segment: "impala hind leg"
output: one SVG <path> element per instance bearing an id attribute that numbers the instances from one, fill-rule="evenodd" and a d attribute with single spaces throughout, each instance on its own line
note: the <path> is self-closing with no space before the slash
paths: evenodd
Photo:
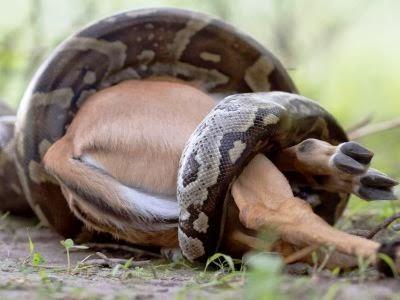
<path id="1" fill-rule="evenodd" d="M 378 254 L 382 244 L 340 231 L 331 226 L 313 212 L 309 204 L 301 199 L 294 197 L 287 180 L 271 161 L 262 155 L 257 155 L 244 170 L 232 186 L 232 195 L 239 210 L 239 217 L 242 223 L 246 228 L 259 231 L 263 228 L 274 230 L 282 240 L 298 247 L 313 245 L 333 246 L 338 252 L 355 257 L 359 256 L 372 259 L 377 265 L 380 261 Z M 391 254 L 400 269 L 400 248 L 398 244 L 393 247 L 389 247 L 390 251 L 386 249 L 385 252 Z"/>
<path id="2" fill-rule="evenodd" d="M 84 155 L 75 158 L 72 151 L 73 146 L 68 137 L 64 137 L 51 146 L 44 158 L 44 164 L 47 171 L 58 179 L 62 187 L 63 194 L 67 200 L 72 211 L 90 228 L 107 232 L 118 238 L 122 238 L 131 242 L 140 242 L 152 240 L 149 244 L 161 246 L 168 245 L 175 246 L 178 207 L 176 202 L 136 190 L 118 181 L 93 161 L 86 159 Z M 163 238 L 157 239 L 160 234 L 156 231 L 164 232 L 170 237 L 167 243 Z"/>
<path id="3" fill-rule="evenodd" d="M 301 173 L 307 181 L 307 185 L 317 189 L 322 189 L 331 192 L 341 192 L 352 193 L 366 200 L 393 200 L 397 198 L 393 192 L 393 186 L 398 184 L 395 180 L 380 172 L 368 167 L 373 156 L 372 152 L 355 142 L 348 142 L 335 146 L 323 141 L 315 139 L 308 139 L 292 147 L 285 149 L 272 158 L 275 165 L 282 171 L 293 171 Z"/>

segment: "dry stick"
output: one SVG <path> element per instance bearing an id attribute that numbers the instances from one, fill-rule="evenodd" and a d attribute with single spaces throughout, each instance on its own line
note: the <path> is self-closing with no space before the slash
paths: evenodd
<path id="1" fill-rule="evenodd" d="M 359 237 L 364 237 L 364 238 L 369 235 L 370 231 L 371 230 L 363 229 L 353 229 L 349 230 L 346 230 L 346 232 L 352 235 L 361 236 Z"/>
<path id="2" fill-rule="evenodd" d="M 240 232 L 236 232 L 233 234 L 233 238 L 240 242 L 245 244 L 249 246 L 254 249 L 265 251 L 270 251 L 271 245 L 271 244 L 264 241 L 260 239 L 244 234 Z M 284 259 L 284 263 L 287 264 L 293 263 L 305 257 L 310 254 L 314 251 L 318 249 L 322 245 L 312 245 L 303 248 L 300 250 L 292 254 L 285 258 Z"/>
<path id="3" fill-rule="evenodd" d="M 350 134 L 354 131 L 371 123 L 371 122 L 373 118 L 373 113 L 371 112 L 365 116 L 357 122 L 354 124 L 350 126 L 346 130 L 347 133 Z"/>
<path id="4" fill-rule="evenodd" d="M 257 238 L 249 236 L 240 232 L 235 232 L 233 236 L 236 240 L 245 244 L 255 249 L 262 250 L 270 251 L 270 244 L 267 243 Z M 400 218 L 400 213 L 396 213 L 396 214 L 392 216 L 387 218 L 380 224 L 370 231 L 366 230 L 355 230 L 349 233 L 361 236 L 363 236 L 368 239 L 371 239 L 380 231 L 387 228 L 391 223 Z M 321 245 L 310 245 L 295 252 L 284 259 L 284 264 L 289 264 L 297 261 L 305 257 L 310 254 L 314 251 L 318 249 Z"/>
<path id="5" fill-rule="evenodd" d="M 104 260 L 108 262 L 110 262 L 110 258 L 109 258 L 104 254 L 100 252 L 96 252 L 96 255 Z M 122 260 L 124 260 L 123 258 Z"/>
<path id="6" fill-rule="evenodd" d="M 57 269 L 63 270 L 63 267 L 58 265 L 34 265 L 30 263 L 28 263 L 25 265 L 32 267 L 40 269 L 41 268 L 48 269 L 52 270 Z"/>
<path id="7" fill-rule="evenodd" d="M 372 113 L 371 113 L 347 130 L 350 140 L 353 140 L 382 131 L 395 128 L 400 127 L 400 118 L 398 118 L 373 124 L 369 124 L 372 119 Z M 235 232 L 233 237 L 237 240 L 253 248 L 261 250 L 269 250 L 270 245 L 257 238 L 249 236 L 239 232 Z M 366 237 L 366 238 L 371 239 L 381 230 L 387 228 L 391 223 L 400 218 L 400 212 L 384 220 L 385 221 L 371 231 L 355 230 L 353 234 Z M 310 254 L 314 251 L 318 249 L 321 245 L 310 245 L 290 255 L 284 259 L 285 264 L 289 264 L 299 260 Z"/>
<path id="8" fill-rule="evenodd" d="M 128 260 L 129 259 L 111 258 L 107 257 L 107 256 L 100 252 L 96 252 L 96 255 L 100 257 L 100 259 L 91 259 L 84 261 L 86 262 L 81 263 L 81 265 L 105 265 L 112 266 L 116 264 L 125 264 Z M 136 267 L 138 266 L 142 266 L 147 264 L 150 263 L 150 260 L 144 260 L 142 261 L 131 261 L 130 266 Z"/>
<path id="9" fill-rule="evenodd" d="M 307 256 L 313 252 L 319 249 L 322 246 L 317 244 L 315 245 L 311 245 L 303 248 L 284 258 L 284 263 L 286 264 L 290 264 L 300 260 L 301 259 Z"/>
<path id="10" fill-rule="evenodd" d="M 396 214 L 392 216 L 387 218 L 380 224 L 370 231 L 366 230 L 355 230 L 349 233 L 357 235 L 362 236 L 368 239 L 371 239 L 380 231 L 387 228 L 390 224 L 394 222 L 395 220 L 400 219 L 400 213 L 396 213 Z M 295 252 L 284 259 L 285 264 L 289 264 L 297 261 L 307 256 L 320 247 L 320 245 L 310 245 Z M 246 239 L 253 244 L 247 243 L 250 246 L 255 245 L 259 243 L 258 239 L 250 237 L 248 238 L 240 240 L 246 243 Z M 249 238 L 255 239 L 251 241 Z"/>
<path id="11" fill-rule="evenodd" d="M 369 135 L 383 131 L 400 127 L 400 117 L 393 119 L 376 123 L 372 124 L 369 124 L 352 131 L 349 131 L 348 134 L 350 140 L 356 140 L 366 136 Z"/>
<path id="12" fill-rule="evenodd" d="M 163 256 L 159 254 L 153 252 L 140 249 L 132 247 L 125 245 L 116 244 L 104 243 L 87 243 L 84 245 L 90 247 L 88 248 L 103 249 L 120 250 L 130 252 L 135 254 L 140 255 L 150 256 L 156 258 L 163 258 Z"/>
<path id="13" fill-rule="evenodd" d="M 236 232 L 233 234 L 233 238 L 255 249 L 267 251 L 270 251 L 271 244 L 264 241 L 260 239 L 247 235 L 240 232 Z M 400 218 L 400 213 L 396 213 L 396 214 L 386 219 L 380 224 L 370 231 L 366 231 L 362 230 L 356 235 L 364 236 L 368 239 L 372 239 L 379 231 L 385 229 L 392 223 L 396 220 Z M 299 250 L 290 255 L 284 259 L 284 264 L 290 264 L 300 260 L 318 249 L 322 245 L 310 245 Z M 128 260 L 124 259 L 117 259 L 109 258 L 103 254 L 99 252 L 95 253 L 103 259 L 93 259 L 86 262 L 88 264 L 102 264 L 106 263 L 109 264 L 124 263 Z M 109 244 L 95 244 L 97 247 L 131 251 L 135 253 L 141 252 L 142 250 L 123 245 Z M 148 263 L 150 261 L 142 261 L 132 262 L 132 265 L 136 266 L 140 266 Z M 160 256 L 150 252 L 148 254 L 154 255 L 159 258 Z M 143 253 L 147 253 L 147 251 L 143 251 Z M 108 247 L 103 247 L 105 245 Z"/>
<path id="14" fill-rule="evenodd" d="M 234 239 L 244 244 L 249 246 L 254 249 L 266 251 L 270 251 L 271 245 L 271 243 L 266 242 L 258 238 L 250 236 L 241 232 L 237 231 L 235 231 L 232 236 L 233 238 Z"/>
<path id="15" fill-rule="evenodd" d="M 396 213 L 390 217 L 386 218 L 383 222 L 370 231 L 366 237 L 367 239 L 371 239 L 381 230 L 386 229 L 389 225 L 395 221 L 395 220 L 400 219 L 400 213 Z"/>
<path id="16" fill-rule="evenodd" d="M 124 264 L 129 260 L 123 259 L 109 258 L 108 260 L 102 259 L 92 259 L 88 260 L 81 264 L 86 266 L 89 265 L 101 265 L 101 266 L 105 265 L 112 266 L 118 264 Z M 130 266 L 135 267 L 143 266 L 148 264 L 152 261 L 148 260 L 144 260 L 146 261 L 132 261 L 130 265 Z"/>

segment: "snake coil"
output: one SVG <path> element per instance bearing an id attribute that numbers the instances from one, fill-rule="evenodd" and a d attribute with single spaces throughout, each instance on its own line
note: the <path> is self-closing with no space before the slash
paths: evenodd
<path id="1" fill-rule="evenodd" d="M 178 197 L 181 208 L 179 227 L 179 239 L 184 255 L 191 260 L 201 260 L 216 250 L 223 225 L 224 206 L 231 182 L 250 159 L 258 152 L 272 153 L 309 137 L 321 138 L 335 144 L 347 140 L 344 132 L 331 116 L 318 105 L 292 93 L 296 93 L 296 89 L 280 62 L 267 50 L 253 39 L 220 20 L 200 13 L 177 9 L 157 8 L 127 11 L 98 21 L 66 39 L 40 67 L 26 91 L 17 115 L 15 143 L 15 165 L 24 196 L 38 217 L 62 235 L 74 238 L 82 231 L 82 223 L 71 213 L 55 179 L 46 174 L 41 163 L 43 157 L 49 147 L 64 134 L 73 117 L 88 97 L 96 92 L 125 80 L 167 76 L 174 77 L 199 87 L 205 92 L 219 99 L 232 94 L 242 94 L 229 97 L 219 103 L 193 134 L 182 157 L 178 183 Z M 322 200 L 328 199 L 314 210 L 331 223 L 339 216 L 348 196 L 319 192 Z M 270 91 L 282 91 L 274 93 L 264 93 Z"/>

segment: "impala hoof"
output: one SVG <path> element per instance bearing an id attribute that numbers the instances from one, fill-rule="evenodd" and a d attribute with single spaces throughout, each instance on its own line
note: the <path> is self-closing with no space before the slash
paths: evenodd
<path id="1" fill-rule="evenodd" d="M 383 188 L 384 187 L 388 188 L 396 186 L 398 183 L 397 181 L 382 173 L 376 170 L 370 169 L 369 169 L 367 173 L 360 178 L 360 183 L 363 185 L 371 187 L 379 187 Z"/>
<path id="2" fill-rule="evenodd" d="M 396 200 L 397 198 L 393 191 L 393 187 L 399 183 L 397 181 L 378 171 L 373 169 L 369 169 L 364 175 L 361 175 L 359 180 L 360 184 L 353 192 L 361 198 L 367 200 Z"/>
<path id="3" fill-rule="evenodd" d="M 364 173 L 368 168 L 369 164 L 372 159 L 374 154 L 369 150 L 365 148 L 359 144 L 351 141 L 342 144 L 338 146 L 336 154 L 333 157 L 333 164 L 340 170 L 348 174 L 356 175 Z"/>
<path id="4" fill-rule="evenodd" d="M 352 158 L 362 164 L 366 165 L 370 163 L 374 155 L 374 153 L 357 143 L 350 141 L 352 142 L 347 142 L 342 144 L 340 147 L 340 151 L 344 154 Z"/>
<path id="5" fill-rule="evenodd" d="M 339 152 L 333 156 L 333 163 L 336 168 L 343 172 L 348 174 L 357 175 L 361 174 L 365 172 L 368 166 L 359 162 L 351 157 L 341 152 Z"/>

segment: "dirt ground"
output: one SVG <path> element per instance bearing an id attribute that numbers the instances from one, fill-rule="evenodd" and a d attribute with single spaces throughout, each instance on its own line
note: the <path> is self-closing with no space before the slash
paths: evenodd
<path id="1" fill-rule="evenodd" d="M 152 260 L 150 264 L 142 257 L 136 257 L 134 263 L 140 266 L 128 266 L 122 259 L 132 256 L 132 252 L 109 250 L 90 249 L 71 252 L 70 272 L 68 271 L 67 254 L 60 242 L 62 238 L 49 229 L 37 226 L 37 221 L 8 216 L 0 219 L 0 299 L 166 299 L 247 299 L 252 297 L 246 288 L 245 274 L 233 276 L 228 280 L 215 280 L 217 271 L 205 274 L 202 270 L 158 260 Z M 323 272 L 317 276 L 285 276 L 280 287 L 281 293 L 273 299 L 279 299 L 285 297 L 292 299 L 400 299 L 400 281 L 395 279 L 372 279 L 359 283 L 360 279 L 339 276 L 333 279 L 325 276 Z M 31 253 L 28 236 L 30 236 L 39 262 L 32 261 L 29 257 Z M 96 251 L 102 251 L 106 258 L 95 255 Z M 86 258 L 87 265 L 79 264 Z M 272 299 L 266 294 L 264 299 Z M 259 284 L 264 284 L 262 277 Z M 107 262 L 107 258 L 113 258 Z"/>

